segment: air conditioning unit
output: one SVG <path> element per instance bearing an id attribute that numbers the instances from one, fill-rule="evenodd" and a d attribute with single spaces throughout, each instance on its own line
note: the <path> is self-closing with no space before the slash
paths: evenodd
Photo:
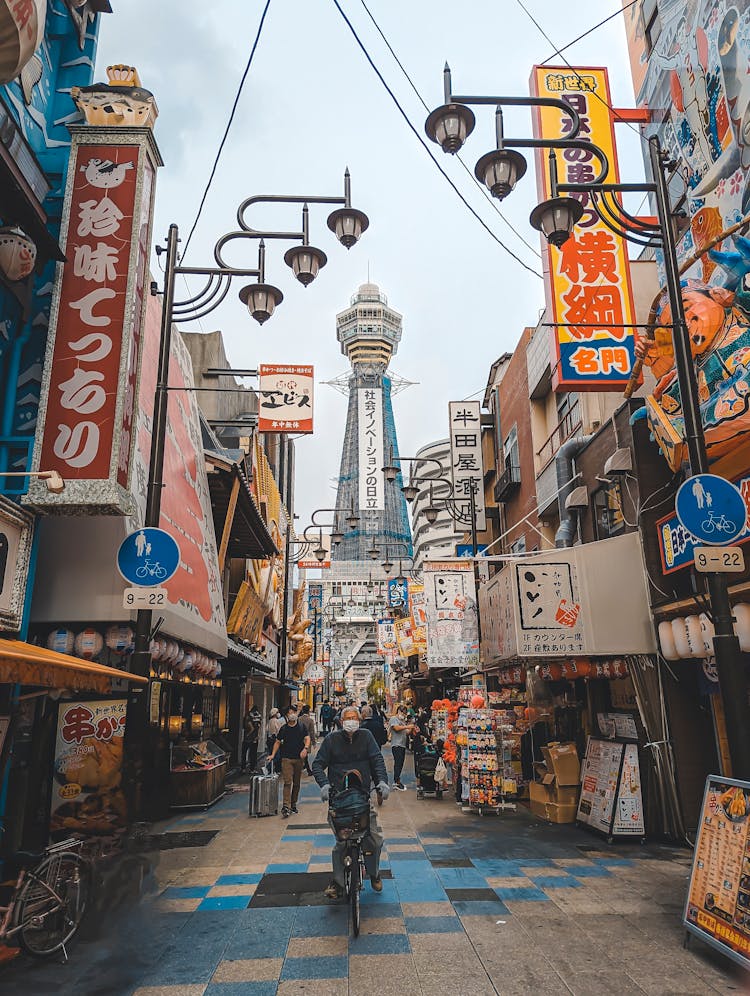
<path id="1" fill-rule="evenodd" d="M 587 508 L 589 503 L 588 494 L 588 489 L 584 486 L 579 486 L 572 491 L 567 497 L 565 501 L 565 509 L 576 509 Z"/>
<path id="2" fill-rule="evenodd" d="M 623 474 L 632 470 L 632 455 L 629 447 L 623 447 L 617 449 L 606 461 L 604 467 L 604 475 L 619 474 Z"/>

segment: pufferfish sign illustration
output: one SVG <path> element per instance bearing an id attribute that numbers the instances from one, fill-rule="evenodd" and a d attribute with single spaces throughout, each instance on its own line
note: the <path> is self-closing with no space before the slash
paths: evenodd
<path id="1" fill-rule="evenodd" d="M 118 187 L 123 183 L 126 177 L 127 171 L 134 168 L 134 164 L 130 162 L 116 163 L 107 159 L 92 158 L 86 165 L 80 167 L 80 171 L 84 173 L 87 181 L 91 186 L 101 189 L 110 189 Z"/>

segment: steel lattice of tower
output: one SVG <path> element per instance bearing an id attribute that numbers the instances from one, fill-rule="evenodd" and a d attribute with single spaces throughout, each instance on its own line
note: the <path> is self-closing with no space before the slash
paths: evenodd
<path id="1" fill-rule="evenodd" d="M 348 382 L 349 398 L 336 504 L 339 509 L 356 509 L 361 519 L 355 530 L 348 529 L 344 521 L 344 512 L 337 515 L 337 529 L 344 534 L 344 540 L 333 550 L 332 559 L 339 561 L 370 561 L 369 551 L 373 546 L 380 551 L 380 559 L 398 560 L 399 554 L 410 556 L 412 552 L 411 530 L 406 502 L 401 489 L 403 482 L 400 474 L 395 482 L 386 482 L 381 468 L 398 457 L 398 445 L 392 405 L 392 386 L 387 364 L 397 350 L 402 332 L 402 315 L 388 307 L 387 298 L 376 285 L 368 283 L 361 286 L 352 298 L 350 307 L 336 316 L 337 338 L 352 367 Z"/>

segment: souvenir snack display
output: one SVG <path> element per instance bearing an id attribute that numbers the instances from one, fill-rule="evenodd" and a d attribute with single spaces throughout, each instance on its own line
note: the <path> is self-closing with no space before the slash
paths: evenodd
<path id="1" fill-rule="evenodd" d="M 500 804 L 502 792 L 502 778 L 497 749 L 494 710 L 485 708 L 472 708 L 465 711 L 467 772 L 468 776 L 468 801 L 470 806 L 494 808 Z M 475 700 L 482 696 L 474 696 Z"/>

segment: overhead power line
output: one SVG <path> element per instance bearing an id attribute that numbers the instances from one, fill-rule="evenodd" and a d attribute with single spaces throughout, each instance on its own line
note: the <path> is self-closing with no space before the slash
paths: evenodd
<path id="1" fill-rule="evenodd" d="M 526 263 L 501 240 L 467 200 L 455 183 L 441 165 L 417 129 L 413 124 L 393 91 L 374 62 L 368 51 L 348 17 L 342 8 L 338 0 L 331 0 L 344 21 L 369 64 L 388 94 L 411 131 L 416 137 L 438 170 L 457 195 L 464 205 L 494 240 L 514 259 L 526 270 L 543 280 L 542 275 Z"/>
<path id="2" fill-rule="evenodd" d="M 234 99 L 228 120 L 214 160 L 212 168 L 207 182 L 192 226 L 189 233 L 182 252 L 183 258 L 187 253 L 189 246 L 205 205 L 207 197 L 216 174 L 219 162 L 231 128 L 239 103 L 258 45 L 271 0 L 266 0 L 252 47 Z"/>
<path id="3" fill-rule="evenodd" d="M 525 244 L 534 255 L 541 259 L 541 254 L 511 223 L 500 209 L 496 201 L 489 193 L 484 185 L 477 178 L 474 173 L 461 156 L 457 155 L 456 157 L 473 182 L 509 229 Z M 405 67 L 399 58 L 364 0 L 359 0 L 375 28 L 418 99 L 429 115 L 431 109 L 423 98 Z"/>
<path id="4" fill-rule="evenodd" d="M 604 25 L 637 4 L 640 0 L 630 0 L 630 1 L 583 33 L 556 51 L 542 62 L 538 65 L 543 66 L 556 56 L 561 56 L 562 53 L 590 35 Z"/>

